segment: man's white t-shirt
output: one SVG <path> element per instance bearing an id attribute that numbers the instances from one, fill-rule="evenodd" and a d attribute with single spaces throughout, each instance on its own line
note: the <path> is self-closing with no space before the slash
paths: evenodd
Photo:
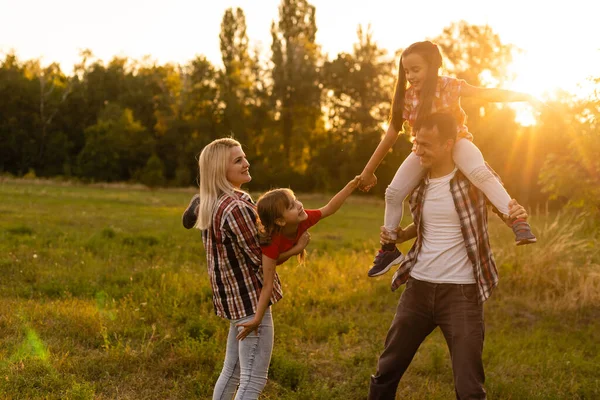
<path id="1" fill-rule="evenodd" d="M 415 279 L 436 283 L 469 284 L 475 283 L 473 266 L 468 257 L 459 218 L 450 189 L 450 182 L 457 171 L 456 167 L 453 172 L 443 177 L 433 179 L 429 178 L 429 183 L 425 190 L 422 214 L 422 246 L 410 274 Z"/>

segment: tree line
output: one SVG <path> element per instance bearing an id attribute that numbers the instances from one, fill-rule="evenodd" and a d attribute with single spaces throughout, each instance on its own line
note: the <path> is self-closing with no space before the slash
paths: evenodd
<path id="1" fill-rule="evenodd" d="M 11 52 L 0 63 L 0 173 L 18 176 L 61 177 L 91 181 L 130 181 L 155 186 L 189 186 L 197 183 L 197 156 L 204 145 L 219 137 L 233 136 L 245 146 L 254 178 L 250 188 L 257 191 L 275 186 L 289 186 L 298 191 L 335 190 L 361 171 L 385 131 L 400 50 L 390 55 L 373 40 L 371 29 L 359 26 L 352 52 L 337 54 L 333 60 L 324 55 L 316 39 L 316 8 L 306 0 L 281 0 L 278 20 L 271 24 L 272 41 L 269 62 L 260 61 L 258 49 L 251 48 L 246 31 L 246 20 L 242 8 L 227 9 L 223 15 L 219 39 L 223 66 L 214 65 L 201 55 L 182 65 L 116 57 L 106 63 L 95 58 L 91 50 L 85 50 L 71 72 L 66 74 L 56 62 L 43 67 L 38 60 L 20 60 Z M 540 113 L 536 125 L 525 127 L 515 122 L 515 112 L 509 107 L 463 100 L 470 128 L 487 161 L 500 173 L 508 189 L 524 204 L 541 204 L 554 197 L 575 205 L 596 204 L 600 189 L 599 138 L 599 99 L 575 100 L 565 93 L 545 112 Z M 518 48 L 502 41 L 488 26 L 471 25 L 461 20 L 446 27 L 433 40 L 439 44 L 446 57 L 445 73 L 476 85 L 500 85 L 508 80 L 507 68 Z M 380 194 L 412 147 L 407 136 L 401 136 L 378 170 Z"/>

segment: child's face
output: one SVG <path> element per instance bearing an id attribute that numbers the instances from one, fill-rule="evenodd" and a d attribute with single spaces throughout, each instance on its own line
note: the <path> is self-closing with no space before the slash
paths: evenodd
<path id="1" fill-rule="evenodd" d="M 289 224 L 297 224 L 307 219 L 308 217 L 307 213 L 304 211 L 303 204 L 299 200 L 295 198 L 295 196 L 290 195 L 290 206 L 284 212 L 282 217 L 286 225 Z"/>
<path id="2" fill-rule="evenodd" d="M 418 91 L 422 88 L 427 76 L 428 65 L 421 55 L 415 53 L 410 54 L 402 56 L 402 64 L 405 71 L 407 81 L 410 83 L 411 87 L 413 87 Z"/>

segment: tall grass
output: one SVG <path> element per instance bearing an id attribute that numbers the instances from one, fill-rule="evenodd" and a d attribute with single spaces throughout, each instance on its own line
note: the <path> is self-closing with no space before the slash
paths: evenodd
<path id="1" fill-rule="evenodd" d="M 536 226 L 536 233 L 540 243 L 525 249 L 497 245 L 496 258 L 501 261 L 503 268 L 503 288 L 512 295 L 529 297 L 541 309 L 572 311 L 582 308 L 600 306 L 600 253 L 597 232 L 586 232 L 587 215 L 559 214 L 547 217 Z"/>
<path id="2" fill-rule="evenodd" d="M 224 358 L 227 323 L 214 315 L 203 250 L 198 232 L 184 230 L 179 219 L 192 193 L 179 190 L 149 191 L 139 187 L 104 187 L 4 180 L 0 184 L 0 399 L 209 399 Z M 486 340 L 484 356 L 489 397 L 500 399 L 600 399 L 600 332 L 598 226 L 584 216 L 563 214 L 534 218 L 532 222 L 540 243 L 522 248 L 512 245 L 512 233 L 492 216 L 491 237 L 501 275 L 500 286 L 486 305 Z M 400 294 L 389 291 L 391 273 L 373 280 L 365 277 L 376 245 L 384 203 L 376 199 L 355 195 L 339 213 L 315 226 L 307 260 L 302 266 L 290 261 L 278 268 L 284 287 L 284 299 L 274 306 L 275 346 L 264 399 L 364 399 Z M 425 341 L 400 384 L 398 399 L 446 399 L 454 396 L 449 357 L 443 337 L 437 330 Z M 324 204 L 325 196 L 301 196 L 308 208 Z"/>

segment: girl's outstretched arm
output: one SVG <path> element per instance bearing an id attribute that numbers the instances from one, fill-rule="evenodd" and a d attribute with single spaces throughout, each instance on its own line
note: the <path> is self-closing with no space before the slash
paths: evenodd
<path id="1" fill-rule="evenodd" d="M 323 207 L 319 209 L 321 212 L 321 219 L 325 218 L 335 213 L 342 206 L 344 202 L 352 193 L 356 189 L 361 177 L 357 176 L 352 180 L 339 192 Z"/>
<path id="2" fill-rule="evenodd" d="M 260 294 L 256 312 L 253 319 L 248 322 L 235 325 L 238 327 L 243 327 L 243 330 L 235 338 L 242 341 L 248 334 L 257 329 L 261 322 L 268 307 L 273 290 L 276 265 L 276 261 L 268 257 L 263 254 L 262 257 L 263 279 L 263 285 Z"/>
<path id="3" fill-rule="evenodd" d="M 360 189 L 367 191 L 371 189 L 377 182 L 377 179 L 374 173 L 381 162 L 397 140 L 398 136 L 398 132 L 394 128 L 392 124 L 390 124 L 383 138 L 377 147 L 360 175 Z"/>
<path id="4" fill-rule="evenodd" d="M 477 98 L 491 102 L 521 102 L 525 101 L 529 102 L 536 107 L 540 107 L 544 104 L 535 97 L 529 94 L 502 89 L 494 88 L 486 88 L 473 86 L 465 82 L 463 82 L 460 93 L 461 97 L 472 97 Z"/>

